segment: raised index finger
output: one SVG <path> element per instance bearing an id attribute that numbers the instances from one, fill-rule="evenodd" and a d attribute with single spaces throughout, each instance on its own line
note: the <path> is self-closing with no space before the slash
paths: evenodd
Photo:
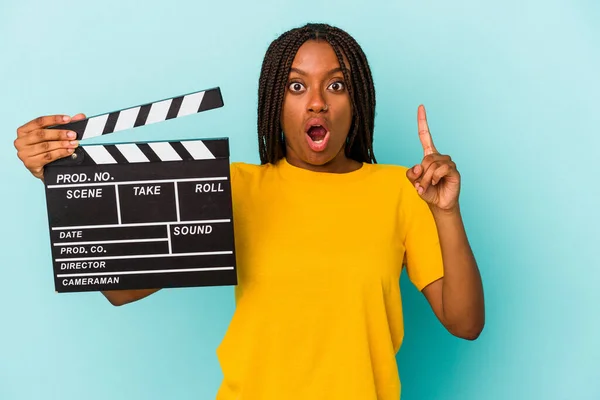
<path id="1" fill-rule="evenodd" d="M 53 125 L 62 124 L 69 122 L 71 118 L 66 115 L 52 115 L 50 116 L 42 116 L 38 117 L 18 128 L 17 131 L 18 136 L 22 136 L 34 130 L 39 129 L 45 128 Z"/>
<path id="2" fill-rule="evenodd" d="M 424 155 L 426 156 L 430 154 L 437 153 L 437 151 L 434 145 L 429 129 L 427 122 L 425 109 L 423 105 L 420 105 L 418 109 L 418 114 L 417 118 L 418 120 L 418 131 L 420 140 L 424 151 Z"/>

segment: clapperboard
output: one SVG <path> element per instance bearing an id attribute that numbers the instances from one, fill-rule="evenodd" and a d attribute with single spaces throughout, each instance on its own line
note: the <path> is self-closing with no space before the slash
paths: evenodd
<path id="1" fill-rule="evenodd" d="M 44 177 L 56 292 L 75 292 L 131 289 L 237 285 L 230 178 L 228 138 L 105 145 L 80 145 L 72 155 L 49 164 L 45 167 Z M 224 106 L 220 89 L 214 88 L 88 118 L 52 128 L 76 131 L 78 140 L 82 140 L 214 109 Z"/>

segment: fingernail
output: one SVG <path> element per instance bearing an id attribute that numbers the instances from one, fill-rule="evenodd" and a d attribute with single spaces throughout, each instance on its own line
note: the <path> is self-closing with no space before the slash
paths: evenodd
<path id="1" fill-rule="evenodd" d="M 63 121 L 65 122 L 69 121 L 70 117 L 65 115 L 64 117 L 63 115 Z"/>
<path id="2" fill-rule="evenodd" d="M 69 142 L 71 143 L 70 144 L 74 146 L 76 146 L 78 143 L 78 141 L 74 140 Z"/>
<path id="3" fill-rule="evenodd" d="M 418 173 L 419 166 L 417 165 L 416 164 L 413 168 L 413 172 L 416 173 Z"/>
<path id="4" fill-rule="evenodd" d="M 71 139 L 72 139 L 76 137 L 76 133 L 74 132 L 69 131 L 67 134 L 68 138 Z"/>
<path id="5" fill-rule="evenodd" d="M 423 194 L 423 187 L 419 187 L 418 190 L 419 195 Z"/>

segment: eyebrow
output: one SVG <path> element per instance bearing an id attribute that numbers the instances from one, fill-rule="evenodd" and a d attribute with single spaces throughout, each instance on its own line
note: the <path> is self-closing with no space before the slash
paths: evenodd
<path id="1" fill-rule="evenodd" d="M 301 75 L 305 75 L 304 76 L 308 75 L 308 74 L 300 69 L 292 67 L 290 71 L 291 72 L 295 72 Z M 328 71 L 326 74 L 329 75 L 339 72 L 342 72 L 342 69 L 339 67 L 333 69 Z"/>

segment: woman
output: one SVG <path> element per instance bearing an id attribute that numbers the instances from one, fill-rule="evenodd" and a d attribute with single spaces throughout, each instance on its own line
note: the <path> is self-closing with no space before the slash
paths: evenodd
<path id="1" fill-rule="evenodd" d="M 375 108 L 375 92 L 367 59 L 357 42 L 343 30 L 323 24 L 310 24 L 285 33 L 271 44 L 264 59 L 259 82 L 258 129 L 261 164 L 232 163 L 231 170 L 239 285 L 235 288 L 236 310 L 229 328 L 217 352 L 225 376 L 216 398 L 221 399 L 372 399 L 397 400 L 400 396 L 400 384 L 395 357 L 404 336 L 399 280 L 403 265 L 415 286 L 425 295 L 439 321 L 454 335 L 471 340 L 477 338 L 484 325 L 484 299 L 478 268 L 466 236 L 459 208 L 460 175 L 450 157 L 437 152 L 429 132 L 423 107 L 418 108 L 418 131 L 424 154 L 422 162 L 411 168 L 377 164 L 372 149 Z M 71 154 L 77 145 L 67 131 L 44 129 L 50 125 L 85 118 L 81 113 L 72 118 L 60 116 L 40 117 L 19 128 L 15 144 L 20 158 L 33 175 L 42 179 L 44 164 Z M 103 293 L 114 306 L 133 302 L 154 293 L 156 289 L 107 292 Z"/>

